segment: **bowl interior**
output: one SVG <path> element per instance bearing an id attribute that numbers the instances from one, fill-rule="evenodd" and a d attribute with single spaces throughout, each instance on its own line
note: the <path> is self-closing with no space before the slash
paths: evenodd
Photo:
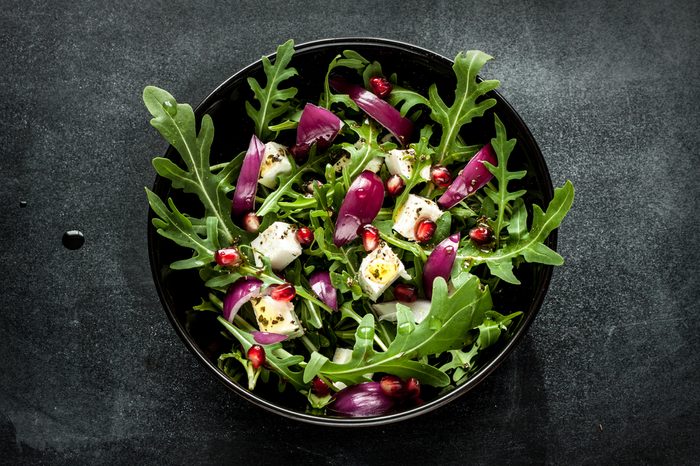
<path id="1" fill-rule="evenodd" d="M 517 287 L 501 287 L 494 295 L 495 309 L 507 311 L 521 310 L 525 315 L 515 323 L 507 339 L 503 339 L 481 358 L 481 369 L 464 384 L 448 392 L 428 392 L 425 405 L 408 411 L 378 418 L 348 419 L 315 416 L 304 413 L 305 400 L 290 391 L 281 394 L 274 388 L 253 393 L 227 378 L 216 366 L 217 355 L 230 349 L 220 334 L 222 328 L 212 313 L 192 313 L 191 308 L 207 293 L 195 271 L 170 271 L 169 263 L 187 256 L 188 252 L 158 234 L 149 223 L 154 213 L 150 212 L 148 232 L 150 260 L 156 286 L 169 319 L 185 343 L 204 364 L 227 386 L 254 403 L 283 415 L 315 423 L 339 425 L 362 425 L 388 422 L 410 417 L 433 409 L 464 393 L 476 385 L 501 362 L 523 334 L 541 305 L 548 286 L 552 267 L 535 264 L 522 264 L 516 272 L 523 284 Z M 386 76 L 396 72 L 400 83 L 425 94 L 432 83 L 436 84 L 444 100 L 449 103 L 454 95 L 455 81 L 451 60 L 412 45 L 378 39 L 341 39 L 319 41 L 297 46 L 292 63 L 299 73 L 292 84 L 299 89 L 298 97 L 303 101 L 318 101 L 328 63 L 343 50 L 352 49 L 369 59 L 380 61 Z M 215 134 L 211 154 L 211 164 L 228 161 L 247 146 L 254 127 L 244 110 L 244 102 L 253 98 L 245 78 L 252 76 L 264 83 L 262 64 L 258 61 L 232 76 L 208 96 L 195 110 L 198 120 L 206 113 L 214 120 Z M 528 174 L 519 184 L 528 191 L 525 203 L 546 205 L 553 196 L 552 184 L 542 155 L 529 130 L 511 106 L 497 92 L 491 92 L 498 103 L 487 115 L 472 122 L 463 136 L 468 143 L 486 143 L 494 134 L 492 113 L 496 112 L 507 128 L 508 136 L 517 138 L 518 142 L 510 159 L 509 170 L 527 169 Z M 152 191 L 164 199 L 171 197 L 181 211 L 196 215 L 201 214 L 201 205 L 196 197 L 171 188 L 169 180 L 157 177 Z M 545 244 L 556 250 L 556 231 L 551 234 Z M 165 155 L 179 164 L 179 157 L 171 146 Z"/>

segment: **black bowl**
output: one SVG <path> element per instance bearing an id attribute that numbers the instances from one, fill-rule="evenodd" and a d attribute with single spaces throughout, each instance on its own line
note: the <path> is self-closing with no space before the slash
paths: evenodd
<path id="1" fill-rule="evenodd" d="M 225 349 L 220 336 L 222 329 L 212 313 L 199 313 L 193 319 L 191 309 L 206 292 L 197 274 L 190 271 L 170 271 L 168 264 L 184 257 L 184 250 L 157 234 L 155 228 L 149 225 L 148 232 L 150 262 L 154 279 L 161 301 L 172 324 L 184 343 L 213 374 L 230 389 L 256 405 L 290 418 L 316 424 L 339 426 L 360 426 L 384 424 L 414 417 L 442 406 L 471 390 L 500 365 L 523 336 L 541 306 L 550 281 L 552 267 L 538 264 L 522 264 L 517 271 L 523 285 L 510 288 L 506 287 L 493 296 L 498 310 L 521 310 L 525 313 L 513 326 L 507 337 L 491 348 L 480 360 L 480 369 L 466 383 L 446 393 L 429 393 L 425 404 L 399 413 L 371 418 L 339 418 L 306 414 L 300 395 L 279 394 L 276 390 L 252 393 L 226 376 L 216 365 L 217 355 Z M 431 83 L 436 83 L 441 95 L 449 102 L 454 91 L 455 81 L 451 60 L 430 51 L 408 44 L 383 39 L 365 38 L 349 38 L 314 41 L 297 46 L 292 64 L 300 72 L 294 83 L 299 89 L 298 98 L 317 101 L 328 64 L 338 53 L 351 48 L 369 59 L 379 61 L 387 75 L 396 72 L 400 81 L 419 91 L 426 92 Z M 243 103 L 253 97 L 245 78 L 252 76 L 264 82 L 262 62 L 258 61 L 233 75 L 210 94 L 195 110 L 198 120 L 207 113 L 213 118 L 216 131 L 211 153 L 211 164 L 227 161 L 246 146 L 254 127 L 245 112 Z M 498 103 L 492 110 L 469 125 L 469 133 L 463 135 L 468 142 L 486 143 L 493 134 L 493 110 L 497 113 L 506 127 L 509 137 L 516 137 L 518 142 L 510 160 L 509 169 L 527 169 L 528 174 L 519 184 L 528 190 L 525 203 L 546 206 L 553 196 L 552 183 L 540 149 L 522 119 L 499 93 L 490 92 Z M 197 199 L 172 188 L 168 180 L 157 177 L 152 190 L 162 198 L 172 197 L 182 211 L 196 215 L 202 209 Z M 545 241 L 550 248 L 556 249 L 556 230 Z M 180 158 L 171 146 L 165 156 L 176 161 Z M 153 215 L 150 211 L 149 224 Z"/>

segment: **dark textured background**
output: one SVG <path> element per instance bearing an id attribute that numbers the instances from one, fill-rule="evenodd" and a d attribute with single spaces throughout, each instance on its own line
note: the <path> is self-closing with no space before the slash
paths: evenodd
<path id="1" fill-rule="evenodd" d="M 0 160 L 3 243 L 0 249 L 0 462 L 101 463 L 313 462 L 319 464 L 466 463 L 694 463 L 700 459 L 699 347 L 698 157 L 700 117 L 700 7 L 698 2 L 480 2 L 289 2 L 141 1 L 128 3 L 73 1 L 2 1 L 0 19 Z M 338 430 L 304 425 L 261 410 L 227 391 L 194 360 L 165 318 L 153 286 L 146 253 L 146 203 L 143 188 L 154 180 L 150 157 L 164 153 L 165 145 L 150 125 L 140 99 L 142 87 L 153 83 L 170 90 L 179 100 L 196 103 L 220 82 L 291 36 L 298 42 L 334 36 L 378 36 L 407 41 L 451 57 L 465 48 L 480 48 L 497 57 L 483 75 L 502 80 L 502 92 L 527 122 L 545 154 L 555 185 L 570 177 L 578 190 L 575 205 L 560 232 L 559 249 L 568 264 L 556 270 L 548 297 L 526 338 L 504 365 L 475 390 L 445 408 L 413 420 L 380 428 Z M 75 252 L 61 247 L 61 235 L 70 228 L 84 231 L 87 244 Z"/>

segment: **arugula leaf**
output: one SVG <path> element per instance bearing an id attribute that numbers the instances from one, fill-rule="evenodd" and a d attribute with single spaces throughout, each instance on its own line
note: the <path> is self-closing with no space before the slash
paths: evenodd
<path id="1" fill-rule="evenodd" d="M 399 211 L 408 198 L 409 195 L 415 186 L 426 181 L 420 175 L 421 171 L 427 166 L 431 166 L 433 150 L 429 145 L 429 141 L 433 133 L 433 129 L 431 125 L 427 125 L 421 128 L 419 142 L 409 145 L 415 152 L 415 160 L 413 169 L 410 177 L 406 180 L 406 187 L 396 200 L 392 217 L 396 221 Z"/>
<path id="2" fill-rule="evenodd" d="M 488 162 L 484 162 L 484 164 L 494 176 L 497 181 L 498 190 L 494 190 L 488 186 L 485 187 L 485 192 L 498 208 L 497 216 L 493 226 L 497 247 L 500 241 L 500 233 L 503 227 L 508 224 L 505 218 L 505 211 L 510 202 L 514 201 L 525 194 L 526 190 L 520 190 L 512 193 L 508 191 L 508 181 L 522 179 L 528 171 L 524 170 L 515 172 L 508 171 L 507 166 L 508 160 L 512 151 L 516 144 L 516 139 L 506 140 L 506 131 L 504 126 L 498 116 L 494 114 L 495 125 L 496 129 L 496 137 L 491 139 L 491 144 L 496 154 L 498 162 L 497 167 Z"/>
<path id="3" fill-rule="evenodd" d="M 427 98 L 416 92 L 394 84 L 393 89 L 386 99 L 392 106 L 397 107 L 401 104 L 399 109 L 401 116 L 405 117 L 410 110 L 417 105 L 424 105 L 430 108 L 430 103 Z"/>
<path id="4" fill-rule="evenodd" d="M 346 124 L 351 130 L 357 134 L 359 140 L 355 143 L 342 143 L 341 146 L 350 156 L 350 161 L 343 171 L 343 177 L 348 182 L 347 187 L 351 183 L 354 178 L 362 172 L 370 161 L 375 157 L 384 157 L 385 155 L 377 141 L 380 132 L 376 126 L 371 120 L 367 119 L 360 125 L 353 122 L 346 122 Z"/>
<path id="5" fill-rule="evenodd" d="M 525 227 L 527 216 L 524 204 L 518 203 L 518 209 L 512 217 L 517 217 L 517 225 L 513 226 L 512 231 L 516 234 L 505 241 L 503 247 L 491 252 L 485 252 L 480 250 L 469 241 L 459 250 L 458 258 L 467 261 L 470 267 L 480 264 L 486 264 L 492 274 L 512 284 L 521 284 L 512 272 L 514 260 L 521 256 L 525 261 L 553 265 L 559 265 L 563 264 L 563 258 L 557 253 L 545 245 L 544 241 L 553 230 L 558 228 L 572 205 L 574 197 L 574 188 L 571 182 L 567 181 L 562 187 L 555 189 L 554 196 L 545 213 L 538 205 L 533 205 L 533 219 L 531 229 L 526 232 Z"/>
<path id="6" fill-rule="evenodd" d="M 342 103 L 348 107 L 359 111 L 359 109 L 349 96 L 345 94 L 332 94 L 330 89 L 329 78 L 332 70 L 338 67 L 345 67 L 359 71 L 365 68 L 370 62 L 356 52 L 350 50 L 346 50 L 341 54 L 337 55 L 329 64 L 324 81 L 324 92 L 319 102 L 319 106 L 329 109 L 333 103 Z"/>
<path id="7" fill-rule="evenodd" d="M 159 132 L 179 153 L 187 168 L 183 169 L 167 158 L 157 157 L 153 159 L 153 165 L 159 175 L 169 179 L 174 187 L 197 195 L 205 208 L 205 216 L 216 216 L 221 244 L 231 244 L 237 236 L 249 237 L 247 233 L 233 224 L 230 214 L 231 201 L 226 195 L 234 188 L 230 183 L 231 175 L 240 162 L 236 158 L 217 174 L 212 173 L 209 162 L 210 149 L 214 134 L 212 119 L 208 114 L 202 118 L 200 133 L 196 134 L 195 115 L 189 104 L 178 104 L 171 94 L 154 86 L 147 86 L 143 93 L 143 99 L 147 108 L 154 118 L 150 122 Z"/>
<path id="8" fill-rule="evenodd" d="M 391 342 L 386 351 L 375 352 L 372 345 L 374 334 L 374 317 L 370 314 L 365 315 L 356 332 L 356 342 L 351 360 L 347 364 L 325 363 L 318 373 L 332 380 L 347 383 L 356 383 L 362 380 L 365 373 L 384 372 L 403 377 L 415 376 L 427 385 L 446 386 L 449 382 L 449 377 L 434 367 L 411 359 L 442 353 L 447 350 L 461 348 L 468 331 L 483 322 L 484 313 L 493 306 L 488 288 L 483 288 L 475 276 L 470 276 L 448 297 L 447 285 L 443 278 L 435 279 L 433 291 L 433 298 L 429 315 L 417 326 L 413 321 L 413 316 L 408 308 L 402 305 L 397 306 L 397 331 L 395 339 Z"/>
<path id="9" fill-rule="evenodd" d="M 305 388 L 307 384 L 303 380 L 303 372 L 300 370 L 294 370 L 293 367 L 298 365 L 304 361 L 304 357 L 300 356 L 283 354 L 283 356 L 279 356 L 281 347 L 281 344 L 263 346 L 266 356 L 265 360 L 267 365 L 274 371 L 287 380 L 298 390 Z M 242 346 L 244 355 L 254 344 L 257 344 L 251 334 L 240 329 L 219 315 L 218 320 L 239 342 Z"/>
<path id="10" fill-rule="evenodd" d="M 440 143 L 437 150 L 439 163 L 442 163 L 447 155 L 454 151 L 455 142 L 462 126 L 470 122 L 473 118 L 481 116 L 490 108 L 496 104 L 496 100 L 492 98 L 484 99 L 477 103 L 477 99 L 481 97 L 488 92 L 498 87 L 500 83 L 496 80 L 487 80 L 477 83 L 477 75 L 486 62 L 492 59 L 492 57 L 480 51 L 471 50 L 464 53 L 460 52 L 455 59 L 453 67 L 457 80 L 454 103 L 449 108 L 439 95 L 435 83 L 429 89 L 429 98 L 431 111 L 431 118 L 442 126 L 442 134 Z"/>
<path id="11" fill-rule="evenodd" d="M 294 41 L 290 39 L 277 48 L 274 66 L 267 57 L 261 57 L 266 78 L 266 84 L 263 89 L 255 78 L 249 77 L 247 81 L 256 99 L 259 103 L 259 108 L 255 108 L 251 102 L 247 101 L 245 105 L 247 114 L 255 122 L 255 133 L 262 140 L 266 142 L 272 133 L 268 125 L 272 120 L 286 113 L 290 106 L 290 101 L 297 93 L 297 88 L 291 87 L 283 89 L 279 87 L 282 82 L 298 74 L 294 67 L 287 68 L 294 54 Z"/>
<path id="12" fill-rule="evenodd" d="M 193 249 L 195 253 L 192 258 L 174 262 L 169 266 L 173 269 L 187 269 L 201 267 L 213 261 L 215 251 L 219 249 L 217 230 L 217 219 L 213 217 L 206 217 L 206 233 L 203 237 L 196 231 L 190 220 L 177 209 L 172 199 L 168 199 L 167 207 L 156 194 L 146 188 L 147 197 L 150 205 L 154 212 L 159 218 L 154 218 L 152 222 L 157 229 L 158 234 L 173 241 L 181 246 Z"/>

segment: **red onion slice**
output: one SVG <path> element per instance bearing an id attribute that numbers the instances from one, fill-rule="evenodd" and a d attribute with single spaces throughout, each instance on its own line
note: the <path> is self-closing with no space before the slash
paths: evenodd
<path id="1" fill-rule="evenodd" d="M 437 245 L 428 258 L 423 270 L 423 283 L 426 296 L 430 299 L 432 295 L 433 282 L 438 277 L 443 277 L 447 283 L 451 275 L 451 271 L 455 260 L 460 239 L 460 233 L 456 233 L 448 237 Z"/>
<path id="2" fill-rule="evenodd" d="M 395 401 L 382 390 L 379 382 L 366 382 L 347 387 L 336 394 L 332 402 L 327 408 L 330 412 L 350 417 L 366 417 L 383 415 L 391 411 L 394 407 Z"/>
<path id="3" fill-rule="evenodd" d="M 483 163 L 485 160 L 493 165 L 497 165 L 497 159 L 491 144 L 486 144 L 468 163 L 463 170 L 459 173 L 450 186 L 437 201 L 440 207 L 444 209 L 449 209 L 467 197 L 473 194 L 486 184 L 492 179 L 493 175 Z"/>
<path id="4" fill-rule="evenodd" d="M 250 141 L 249 147 L 244 158 L 236 185 L 232 200 L 232 215 L 237 220 L 247 213 L 254 210 L 255 199 L 260 171 L 265 149 L 264 145 L 254 134 Z"/>
<path id="5" fill-rule="evenodd" d="M 438 200 L 438 205 L 444 209 L 449 209 L 476 192 L 480 189 L 493 178 L 493 174 L 486 167 L 483 162 L 488 162 L 495 166 L 498 162 L 491 144 L 487 144 L 479 150 L 454 180 L 450 186 Z"/>
<path id="6" fill-rule="evenodd" d="M 413 131 L 413 123 L 408 118 L 402 117 L 399 111 L 391 105 L 377 96 L 373 93 L 358 85 L 350 83 L 337 76 L 329 78 L 329 84 L 337 92 L 347 94 L 360 108 L 394 135 L 401 145 L 405 146 L 408 142 Z"/>
<path id="7" fill-rule="evenodd" d="M 309 277 L 309 281 L 311 288 L 318 297 L 333 310 L 338 310 L 337 293 L 331 282 L 329 271 L 316 271 Z"/>
<path id="8" fill-rule="evenodd" d="M 289 336 L 280 334 L 268 332 L 253 331 L 251 333 L 254 339 L 258 344 L 265 345 L 274 344 L 286 340 Z"/>
<path id="9" fill-rule="evenodd" d="M 242 305 L 249 301 L 255 294 L 257 294 L 263 284 L 261 280 L 253 277 L 243 277 L 230 285 L 223 302 L 223 316 L 230 322 L 232 322 Z"/>
<path id="10" fill-rule="evenodd" d="M 344 245 L 356 238 L 359 226 L 372 222 L 381 208 L 384 198 L 384 186 L 380 177 L 371 171 L 365 170 L 351 184 L 339 210 L 334 237 L 334 244 L 339 247 Z"/>
<path id="11" fill-rule="evenodd" d="M 315 142 L 319 149 L 325 149 L 331 144 L 343 126 L 343 122 L 335 115 L 327 109 L 307 103 L 303 110 L 299 124 L 297 128 L 296 143 L 294 150 L 295 155 L 306 155 Z"/>

